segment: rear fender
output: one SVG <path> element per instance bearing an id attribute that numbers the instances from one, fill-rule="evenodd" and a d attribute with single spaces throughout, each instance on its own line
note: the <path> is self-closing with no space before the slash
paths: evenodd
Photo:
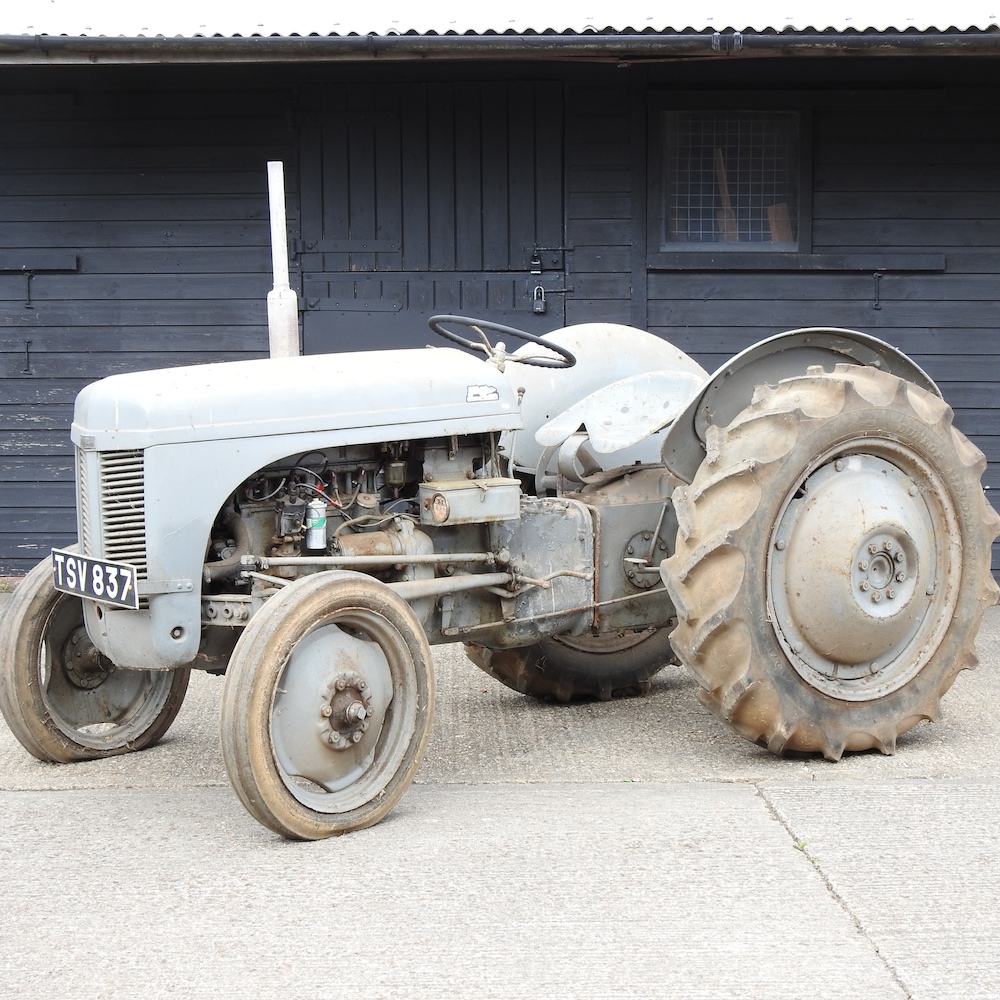
<path id="1" fill-rule="evenodd" d="M 715 372 L 674 422 L 664 440 L 662 458 L 668 469 L 684 482 L 691 482 L 705 455 L 705 431 L 712 424 L 725 426 L 748 405 L 757 386 L 803 374 L 808 366 L 819 365 L 829 369 L 840 362 L 874 367 L 914 383 L 940 397 L 942 393 L 928 375 L 912 360 L 892 345 L 864 333 L 837 328 L 805 328 L 784 333 L 757 343 L 734 357 Z"/>
<path id="2" fill-rule="evenodd" d="M 545 447 L 535 437 L 541 428 L 592 394 L 622 380 L 653 373 L 676 376 L 678 381 L 671 394 L 682 393 L 685 403 L 708 376 L 707 372 L 684 352 L 656 335 L 631 327 L 607 322 L 575 325 L 550 332 L 544 338 L 564 347 L 575 355 L 578 364 L 568 369 L 543 368 L 509 363 L 504 372 L 519 399 L 523 429 L 505 433 L 501 440 L 515 470 L 534 475 Z M 639 446 L 617 452 L 603 467 L 609 468 L 638 461 L 656 461 L 659 456 L 659 444 L 646 442 L 649 455 Z M 533 345 L 527 345 L 514 354 L 514 359 L 537 350 Z M 587 421 L 581 414 L 570 430 Z"/>

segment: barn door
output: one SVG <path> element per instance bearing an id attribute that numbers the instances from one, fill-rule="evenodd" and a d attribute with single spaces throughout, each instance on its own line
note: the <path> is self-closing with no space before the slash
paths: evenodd
<path id="1" fill-rule="evenodd" d="M 331 88 L 323 97 L 322 109 L 303 118 L 301 136 L 301 242 L 297 245 L 302 271 L 304 349 L 307 354 L 348 350 L 422 346 L 431 340 L 426 319 L 436 313 L 472 315 L 541 334 L 564 325 L 565 289 L 563 226 L 562 95 L 559 84 L 471 83 Z"/>

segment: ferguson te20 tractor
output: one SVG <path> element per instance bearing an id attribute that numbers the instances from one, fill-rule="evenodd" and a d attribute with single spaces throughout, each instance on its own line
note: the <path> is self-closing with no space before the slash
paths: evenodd
<path id="1" fill-rule="evenodd" d="M 848 751 L 893 752 L 898 735 L 939 714 L 939 701 L 960 670 L 975 664 L 973 641 L 983 610 L 997 601 L 989 554 L 1000 523 L 980 488 L 985 458 L 952 424 L 952 412 L 929 377 L 895 348 L 847 329 L 803 329 L 757 343 L 710 375 L 680 350 L 641 330 L 606 324 L 575 325 L 541 337 L 467 317 L 435 316 L 430 327 L 457 346 L 225 363 L 112 376 L 86 387 L 77 398 L 72 433 L 76 456 L 79 540 L 36 567 L 14 592 L 0 644 L 0 708 L 19 742 L 41 760 L 67 762 L 143 749 L 162 737 L 181 706 L 192 668 L 225 675 L 220 728 L 225 765 L 238 796 L 255 819 L 288 838 L 316 839 L 369 826 L 388 814 L 413 779 L 428 739 L 435 696 L 430 644 L 461 641 L 475 665 L 525 695 L 561 701 L 646 691 L 655 672 L 679 660 L 697 677 L 703 702 L 740 734 L 776 753 L 815 753 L 835 761 Z"/>

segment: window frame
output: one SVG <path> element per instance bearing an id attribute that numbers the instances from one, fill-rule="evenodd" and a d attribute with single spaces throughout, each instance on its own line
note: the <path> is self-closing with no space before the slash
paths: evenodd
<path id="1" fill-rule="evenodd" d="M 651 269 L 675 269 L 744 270 L 759 267 L 763 269 L 794 265 L 812 254 L 812 107 L 807 101 L 786 93 L 741 94 L 734 92 L 690 93 L 664 93 L 649 94 L 648 119 L 647 266 Z M 763 249 L 764 244 L 715 242 L 694 244 L 677 244 L 676 248 L 664 249 L 659 236 L 664 230 L 664 121 L 667 114 L 702 112 L 794 113 L 798 118 L 798 219 L 797 248 Z"/>

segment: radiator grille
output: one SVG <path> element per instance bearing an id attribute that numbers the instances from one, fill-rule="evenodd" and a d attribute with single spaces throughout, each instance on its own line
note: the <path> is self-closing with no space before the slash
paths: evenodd
<path id="1" fill-rule="evenodd" d="M 90 514 L 90 497 L 88 475 L 87 453 L 81 450 L 77 450 L 76 457 L 76 495 L 78 508 L 79 550 L 85 555 L 92 554 L 93 550 L 92 541 L 92 528 Z"/>
<path id="2" fill-rule="evenodd" d="M 108 559 L 127 562 L 136 566 L 139 579 L 147 579 L 147 564 L 145 532 L 144 470 L 143 451 L 100 452 L 100 504 L 103 544 L 103 556 Z"/>

